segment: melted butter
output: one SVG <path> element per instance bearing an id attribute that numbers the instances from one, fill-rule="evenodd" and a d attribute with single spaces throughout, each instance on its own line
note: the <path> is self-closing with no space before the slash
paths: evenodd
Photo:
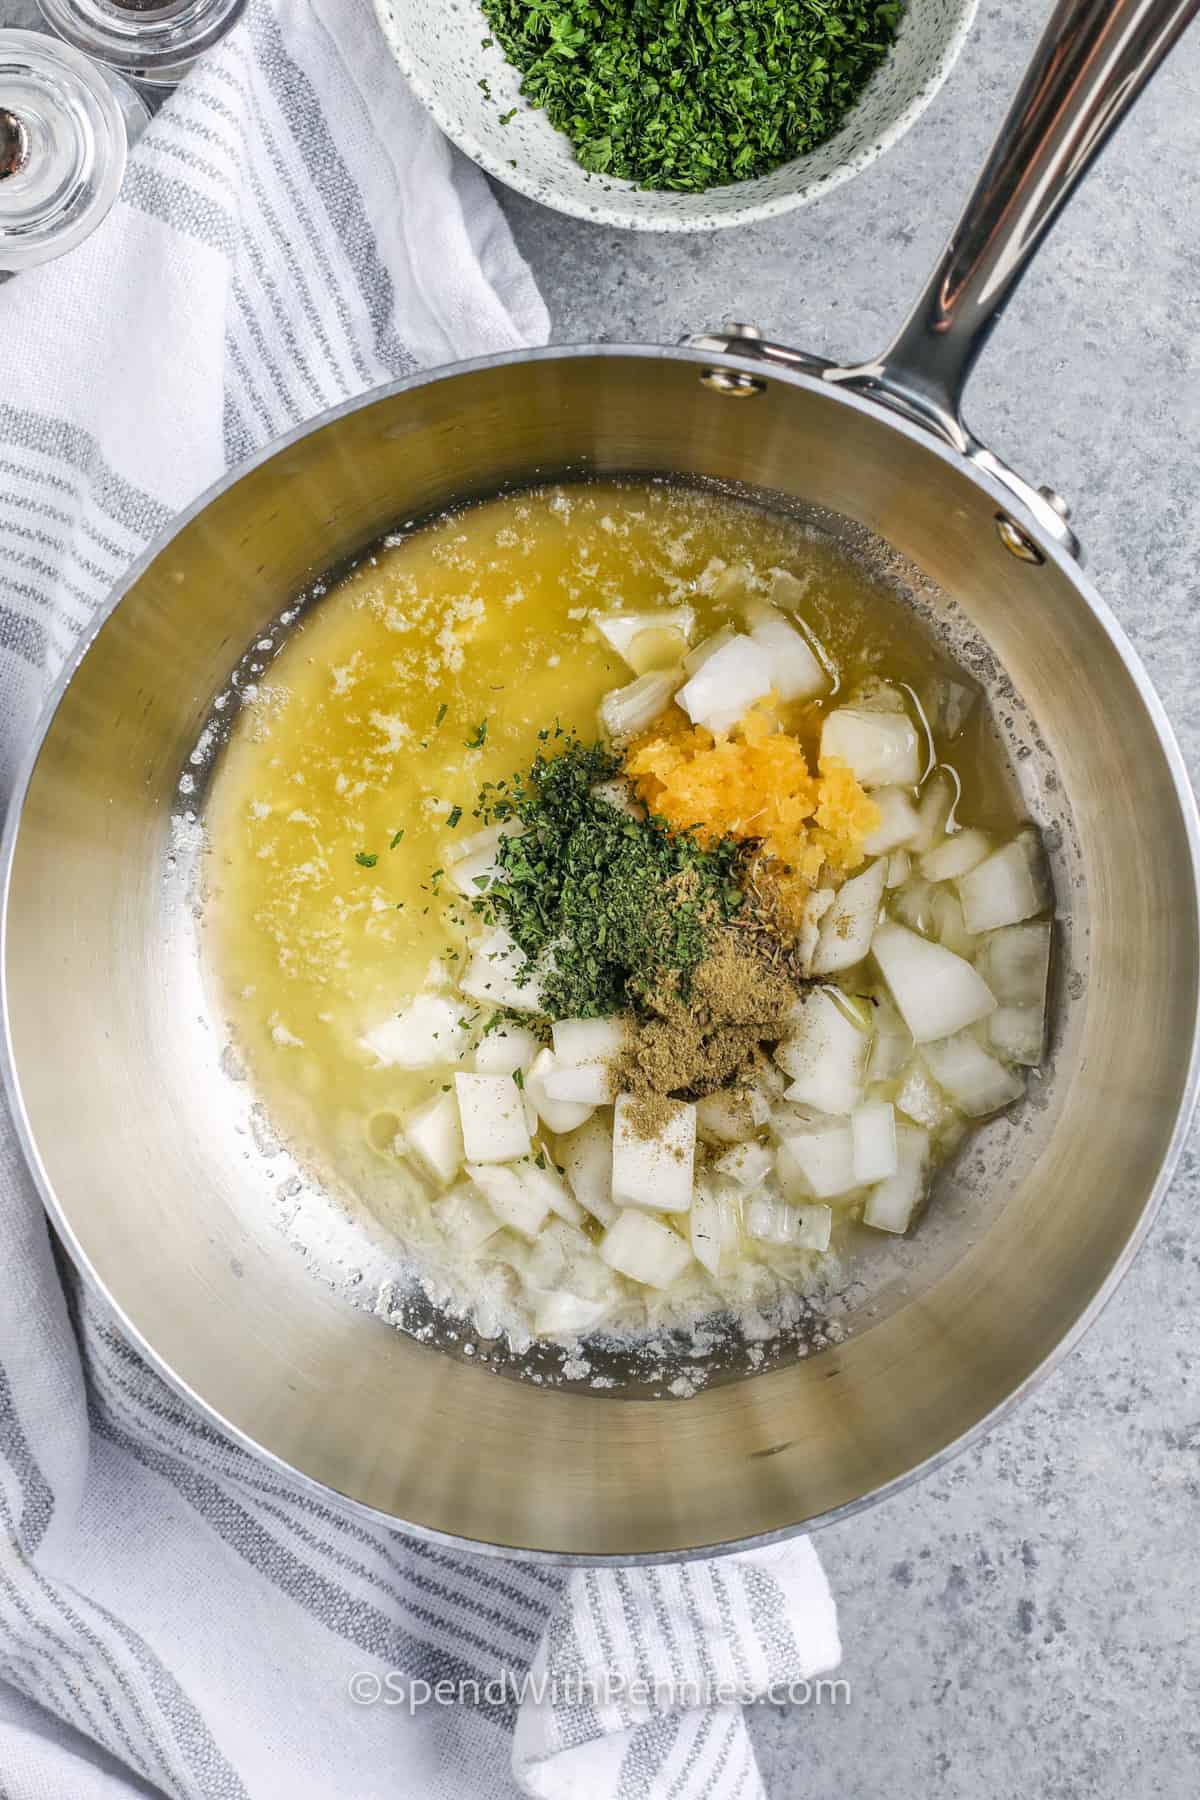
<path id="1" fill-rule="evenodd" d="M 908 684 L 926 701 L 953 669 L 902 603 L 835 543 L 791 519 L 678 487 L 629 483 L 546 489 L 476 505 L 381 548 L 305 614 L 234 730 L 210 793 L 207 930 L 222 1006 L 249 1070 L 280 1124 L 351 1189 L 364 1192 L 364 1168 L 383 1172 L 397 1117 L 450 1078 L 377 1067 L 358 1040 L 439 973 L 451 989 L 468 933 L 469 910 L 445 879 L 431 879 L 457 841 L 479 827 L 471 815 L 481 783 L 500 780 L 532 761 L 540 730 L 556 722 L 594 738 L 599 697 L 632 673 L 586 624 L 590 609 L 652 609 L 686 601 L 698 614 L 693 644 L 738 615 L 741 565 L 765 581 L 784 568 L 803 586 L 797 610 L 838 667 L 842 693 L 868 673 Z M 1010 777 L 979 708 L 951 748 L 964 790 L 960 818 L 1004 830 L 1016 819 Z M 389 1209 L 375 1192 L 363 1196 L 377 1213 Z"/>

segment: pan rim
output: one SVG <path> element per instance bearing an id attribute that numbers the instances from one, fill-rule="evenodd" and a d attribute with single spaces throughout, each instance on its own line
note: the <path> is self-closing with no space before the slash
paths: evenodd
<path id="1" fill-rule="evenodd" d="M 141 576 L 195 518 L 245 476 L 321 428 L 386 399 L 439 382 L 515 364 L 597 358 L 667 359 L 736 370 L 764 379 L 761 360 L 679 346 L 603 344 L 543 347 L 501 353 L 420 371 L 341 403 L 281 436 L 227 471 L 160 531 L 114 587 L 53 682 L 14 777 L 0 844 L 0 1076 L 24 1161 L 50 1221 L 79 1273 L 96 1290 L 130 1342 L 160 1378 L 228 1437 L 274 1470 L 364 1521 L 468 1554 L 560 1567 L 651 1566 L 762 1549 L 844 1520 L 906 1489 L 980 1441 L 1065 1360 L 1103 1311 L 1142 1247 L 1175 1175 L 1200 1095 L 1200 981 L 1192 997 L 1192 1031 L 1185 1078 L 1171 1135 L 1141 1213 L 1105 1278 L 1049 1352 L 1011 1392 L 958 1436 L 878 1488 L 796 1524 L 738 1539 L 672 1549 L 590 1555 L 472 1539 L 401 1519 L 310 1476 L 233 1424 L 174 1371 L 115 1300 L 80 1243 L 43 1164 L 23 1100 L 8 1011 L 8 920 L 13 868 L 27 793 L 61 701 L 99 634 Z M 1194 889 L 1200 903 L 1200 813 L 1173 726 L 1137 651 L 1112 610 L 1076 562 L 1039 531 L 1036 520 L 1022 513 L 1022 527 L 1085 600 L 1133 681 L 1163 752 L 1184 827 Z M 871 400 L 799 370 L 773 368 L 766 379 L 831 399 L 893 430 L 967 477 L 1007 513 L 1015 510 L 1012 491 L 926 432 Z"/>

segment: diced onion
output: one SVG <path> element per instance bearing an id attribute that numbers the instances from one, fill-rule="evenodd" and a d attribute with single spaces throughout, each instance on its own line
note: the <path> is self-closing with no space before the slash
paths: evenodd
<path id="1" fill-rule="evenodd" d="M 852 1191 L 858 1184 L 854 1171 L 853 1139 L 850 1123 L 831 1121 L 781 1136 L 781 1152 L 778 1160 L 779 1174 L 788 1198 L 829 1199 Z"/>
<path id="2" fill-rule="evenodd" d="M 864 787 L 915 786 L 920 776 L 920 741 L 916 730 L 905 713 L 848 708 L 833 709 L 825 718 L 822 730 L 820 752 L 822 757 L 834 757 L 846 764 Z"/>
<path id="3" fill-rule="evenodd" d="M 558 1337 L 586 1330 L 600 1321 L 608 1310 L 609 1303 L 605 1300 L 587 1299 L 565 1291 L 542 1294 L 538 1301 L 534 1317 L 534 1332 L 541 1337 Z"/>
<path id="4" fill-rule="evenodd" d="M 519 833 L 520 825 L 511 819 L 462 837 L 451 839 L 443 852 L 450 878 L 461 893 L 475 898 L 490 885 L 498 870 L 497 857 L 500 844 L 507 837 Z"/>
<path id="5" fill-rule="evenodd" d="M 898 1165 L 895 1173 L 874 1187 L 869 1193 L 863 1215 L 864 1223 L 877 1229 L 901 1235 L 907 1230 L 915 1212 L 926 1195 L 930 1150 L 928 1133 L 915 1126 L 898 1123 L 896 1128 Z"/>
<path id="6" fill-rule="evenodd" d="M 1040 1004 L 1019 1006 L 1001 1005 L 987 1020 L 990 1047 L 1006 1061 L 1026 1066 L 1035 1066 L 1041 1062 L 1044 1048 L 1045 1028 L 1044 1007 Z"/>
<path id="7" fill-rule="evenodd" d="M 637 1210 L 621 1211 L 601 1239 L 600 1256 L 607 1265 L 637 1283 L 657 1288 L 667 1288 L 684 1273 L 692 1259 L 691 1250 L 679 1235 L 663 1222 Z"/>
<path id="8" fill-rule="evenodd" d="M 996 1111 L 1018 1099 L 1024 1092 L 1024 1079 L 986 1052 L 971 1033 L 963 1031 L 947 1038 L 924 1045 L 923 1056 L 934 1079 L 968 1117 L 981 1117 Z"/>
<path id="9" fill-rule="evenodd" d="M 524 1092 L 548 1130 L 555 1133 L 569 1132 L 582 1125 L 590 1116 L 593 1110 L 593 1103 L 554 1098 L 546 1088 L 547 1077 L 558 1071 L 559 1066 L 551 1051 L 544 1049 L 538 1053 L 525 1077 Z"/>
<path id="10" fill-rule="evenodd" d="M 894 917 L 922 936 L 937 937 L 937 922 L 934 899 L 938 889 L 918 873 L 900 887 L 889 903 L 889 908 Z"/>
<path id="11" fill-rule="evenodd" d="M 796 1007 L 790 1034 L 775 1049 L 775 1060 L 792 1078 L 786 1098 L 831 1114 L 848 1114 L 859 1103 L 870 1038 L 868 1031 L 856 1024 L 847 1006 L 839 1002 L 826 988 L 809 992 Z"/>
<path id="12" fill-rule="evenodd" d="M 636 612 L 592 612 L 591 619 L 600 634 L 616 653 L 632 667 L 637 675 L 645 672 L 644 664 L 640 669 L 631 652 L 636 640 L 646 632 L 666 631 L 678 634 L 684 644 L 690 640 L 696 622 L 693 607 L 682 605 L 677 607 Z"/>
<path id="13" fill-rule="evenodd" d="M 487 891 L 499 872 L 495 851 L 484 850 L 455 862 L 449 869 L 450 878 L 460 893 L 468 897 L 475 897 Z"/>
<path id="14" fill-rule="evenodd" d="M 756 1122 L 753 1115 L 748 1094 L 725 1090 L 719 1090 L 697 1101 L 696 1108 L 698 1134 L 707 1142 L 736 1143 L 751 1135 Z"/>
<path id="15" fill-rule="evenodd" d="M 930 904 L 936 938 L 948 949 L 968 960 L 973 960 L 979 942 L 978 938 L 966 929 L 961 901 L 948 885 L 935 886 L 930 899 Z"/>
<path id="16" fill-rule="evenodd" d="M 750 638 L 769 657 L 773 687 L 783 700 L 791 702 L 810 699 L 823 692 L 829 685 L 828 675 L 803 636 L 780 613 L 774 613 L 751 625 Z"/>
<path id="17" fill-rule="evenodd" d="M 577 1227 L 583 1224 L 587 1216 L 585 1210 L 567 1189 L 562 1179 L 552 1167 L 539 1168 L 535 1160 L 518 1164 L 519 1178 L 530 1193 L 544 1203 L 548 1209 L 568 1224 Z"/>
<path id="18" fill-rule="evenodd" d="M 946 1099 L 931 1078 L 927 1069 L 919 1057 L 914 1057 L 902 1076 L 895 1101 L 895 1108 L 915 1123 L 932 1132 L 938 1132 L 951 1116 L 951 1109 Z"/>
<path id="19" fill-rule="evenodd" d="M 867 1069 L 868 1083 L 879 1083 L 892 1081 L 901 1073 L 913 1049 L 913 1037 L 890 1002 L 884 1001 L 875 1010 L 875 1032 Z"/>
<path id="20" fill-rule="evenodd" d="M 715 633 L 700 643 L 683 658 L 683 668 L 688 675 L 694 675 L 721 649 L 738 634 L 732 625 L 726 624 Z"/>
<path id="21" fill-rule="evenodd" d="M 862 843 L 867 855 L 881 855 L 906 846 L 912 842 L 919 828 L 917 808 L 908 789 L 903 787 L 888 786 L 876 788 L 871 795 L 881 814 L 880 824 Z"/>
<path id="22" fill-rule="evenodd" d="M 1043 868 L 1041 849 L 1035 831 L 1024 831 L 1009 844 L 994 853 L 958 881 L 967 929 L 976 934 L 1021 922 L 1043 910 L 1049 901 L 1049 892 Z"/>
<path id="23" fill-rule="evenodd" d="M 484 853 L 494 856 L 503 838 L 516 832 L 519 828 L 515 823 L 509 821 L 485 827 L 476 832 L 452 838 L 448 843 L 443 853 L 447 865 L 451 867 L 463 861 L 470 860 Z"/>
<path id="24" fill-rule="evenodd" d="M 610 1224 L 617 1215 L 612 1199 L 612 1175 L 613 1145 L 611 1124 L 598 1114 L 558 1140 L 558 1157 L 575 1200 L 604 1226 Z"/>
<path id="25" fill-rule="evenodd" d="M 781 1245 L 792 1244 L 797 1225 L 796 1211 L 779 1193 L 765 1193 L 755 1196 L 747 1202 L 744 1214 L 744 1224 L 747 1235 L 757 1241 Z"/>
<path id="26" fill-rule="evenodd" d="M 365 1034 L 360 1043 L 375 1056 L 378 1065 L 414 1069 L 455 1062 L 463 1053 L 469 1041 L 469 1031 L 463 1020 L 462 1005 L 442 995 L 418 994 L 397 1015 L 381 1022 Z"/>
<path id="27" fill-rule="evenodd" d="M 796 954 L 798 967 L 801 974 L 807 976 L 811 974 L 812 962 L 820 940 L 820 924 L 836 898 L 835 891 L 830 888 L 817 888 L 807 895 L 803 903 L 796 939 Z"/>
<path id="28" fill-rule="evenodd" d="M 530 1190 L 522 1181 L 519 1173 L 515 1168 L 498 1164 L 478 1165 L 467 1163 L 467 1173 L 503 1225 L 532 1242 L 544 1223 L 549 1209 L 544 1198 Z"/>
<path id="29" fill-rule="evenodd" d="M 947 837 L 920 858 L 921 873 L 927 880 L 936 882 L 956 879 L 972 870 L 991 853 L 992 843 L 985 832 L 970 827 Z"/>
<path id="30" fill-rule="evenodd" d="M 773 1168 L 774 1158 L 768 1145 L 755 1140 L 732 1145 L 715 1159 L 713 1165 L 714 1172 L 742 1188 L 755 1187 Z"/>
<path id="31" fill-rule="evenodd" d="M 873 1184 L 895 1173 L 897 1167 L 896 1124 L 892 1104 L 880 1101 L 868 1101 L 856 1109 L 850 1118 L 852 1142 L 854 1185 Z"/>
<path id="32" fill-rule="evenodd" d="M 441 1230 L 463 1251 L 475 1250 L 501 1230 L 499 1218 L 471 1185 L 463 1181 L 433 1204 L 432 1213 Z"/>
<path id="33" fill-rule="evenodd" d="M 891 995 L 917 1044 L 945 1038 L 992 1012 L 997 1004 L 989 988 L 971 965 L 940 944 L 931 943 L 903 926 L 887 921 L 877 929 L 871 950 Z"/>
<path id="34" fill-rule="evenodd" d="M 678 692 L 675 699 L 693 722 L 715 733 L 730 731 L 756 701 L 771 691 L 773 680 L 771 660 L 763 649 L 747 636 L 735 634 L 717 649 Z"/>
<path id="35" fill-rule="evenodd" d="M 980 944 L 976 958 L 976 966 L 1001 1003 L 1007 1005 L 1044 1007 L 1051 951 L 1051 925 L 1047 922 L 1017 924 L 991 932 Z"/>
<path id="36" fill-rule="evenodd" d="M 606 1066 L 600 1063 L 589 1063 L 584 1065 L 565 1067 L 559 1066 L 547 1072 L 542 1079 L 545 1095 L 553 1102 L 571 1102 L 595 1106 L 609 1103 L 612 1098 L 612 1079 Z"/>
<path id="37" fill-rule="evenodd" d="M 759 1050 L 754 1053 L 749 1077 L 754 1089 L 758 1091 L 771 1103 L 781 1098 L 787 1084 L 785 1076 L 764 1051 Z"/>
<path id="38" fill-rule="evenodd" d="M 519 980 L 529 968 L 528 960 L 507 931 L 500 926 L 486 933 L 476 944 L 460 983 L 462 991 L 471 998 L 485 1004 L 507 1007 L 517 1011 L 535 1012 L 540 1010 L 542 999 L 540 984 L 536 973 L 530 973 L 527 979 Z"/>
<path id="39" fill-rule="evenodd" d="M 697 1261 L 715 1277 L 720 1275 L 722 1268 L 736 1252 L 739 1239 L 739 1210 L 737 1197 L 727 1184 L 711 1182 L 702 1177 L 697 1182 L 689 1217 L 689 1226 L 692 1251 Z"/>
<path id="40" fill-rule="evenodd" d="M 529 1153 L 530 1141 L 522 1095 L 511 1076 L 458 1073 L 454 1078 L 465 1153 L 469 1164 L 506 1163 Z"/>
<path id="41" fill-rule="evenodd" d="M 960 794 L 960 784 L 956 772 L 946 766 L 935 768 L 923 787 L 918 806 L 918 829 L 912 841 L 912 848 L 921 853 L 927 853 L 941 843 L 951 828 L 956 804 Z"/>
<path id="42" fill-rule="evenodd" d="M 614 1115 L 612 1198 L 618 1206 L 676 1213 L 686 1211 L 691 1205 L 696 1128 L 696 1107 L 690 1103 L 675 1102 L 655 1137 L 642 1136 L 635 1126 L 636 1100 L 626 1093 L 617 1097 Z"/>
<path id="43" fill-rule="evenodd" d="M 746 1234 L 759 1241 L 787 1247 L 808 1249 L 822 1252 L 828 1249 L 832 1227 L 832 1210 L 825 1205 L 793 1205 L 776 1195 L 759 1195 L 750 1200 L 745 1209 Z"/>
<path id="44" fill-rule="evenodd" d="M 833 1216 L 831 1207 L 821 1204 L 797 1206 L 794 1210 L 797 1216 L 797 1227 L 794 1242 L 796 1248 L 806 1249 L 823 1253 L 828 1250 L 831 1239 Z"/>
<path id="45" fill-rule="evenodd" d="M 678 683 L 678 671 L 650 671 L 622 688 L 610 691 L 600 702 L 600 715 L 602 726 L 612 740 L 619 740 L 633 736 L 647 728 L 664 710 L 671 700 Z"/>
<path id="46" fill-rule="evenodd" d="M 527 1071 L 537 1053 L 538 1043 L 532 1032 L 509 1022 L 505 1022 L 483 1036 L 475 1048 L 473 1059 L 475 1073 L 512 1075 L 516 1070 Z"/>
<path id="47" fill-rule="evenodd" d="M 889 890 L 897 888 L 909 879 L 911 873 L 912 861 L 909 851 L 901 849 L 892 852 L 888 858 L 888 870 L 886 886 Z"/>
<path id="48" fill-rule="evenodd" d="M 552 1028 L 554 1053 L 559 1066 L 568 1067 L 610 1062 L 619 1054 L 625 1042 L 626 1024 L 622 1018 L 614 1016 L 606 1018 L 566 1019 L 555 1022 Z"/>
<path id="49" fill-rule="evenodd" d="M 821 924 L 819 943 L 811 961 L 811 974 L 828 975 L 853 967 L 868 956 L 879 916 L 887 870 L 885 861 L 877 860 L 844 884 L 838 891 Z"/>
<path id="50" fill-rule="evenodd" d="M 590 790 L 593 798 L 603 801 L 628 817 L 641 821 L 647 816 L 645 807 L 632 796 L 628 785 L 624 780 L 613 779 L 608 781 L 595 784 Z"/>
<path id="51" fill-rule="evenodd" d="M 413 1112 L 403 1121 L 398 1146 L 408 1151 L 426 1173 L 443 1186 L 451 1181 L 461 1164 L 465 1153 L 458 1108 L 453 1094 L 440 1094 Z"/>

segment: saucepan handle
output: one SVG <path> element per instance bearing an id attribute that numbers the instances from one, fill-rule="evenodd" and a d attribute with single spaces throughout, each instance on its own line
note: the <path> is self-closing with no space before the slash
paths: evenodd
<path id="1" fill-rule="evenodd" d="M 724 334 L 691 340 L 700 347 L 731 350 L 804 371 L 871 397 L 929 430 L 1004 485 L 1044 536 L 1076 556 L 1080 549 L 1059 496 L 1026 482 L 972 436 L 961 418 L 962 393 L 976 359 L 1038 246 L 1094 158 L 1189 23 L 1200 13 L 1200 0 L 1059 0 L 977 185 L 910 317 L 889 349 L 874 361 L 842 367 L 764 340 L 752 326 L 730 325 Z M 1044 558 L 1019 519 L 1000 513 L 996 524 L 1013 555 L 1037 563 Z M 734 393 L 755 385 L 753 379 L 714 371 L 712 383 Z"/>
<path id="2" fill-rule="evenodd" d="M 1059 0 L 978 182 L 920 298 L 892 346 L 875 364 L 841 372 L 843 379 L 875 385 L 966 451 L 972 442 L 961 424 L 961 397 L 974 363 L 1041 241 L 1107 139 L 1200 8 L 1200 0 Z"/>

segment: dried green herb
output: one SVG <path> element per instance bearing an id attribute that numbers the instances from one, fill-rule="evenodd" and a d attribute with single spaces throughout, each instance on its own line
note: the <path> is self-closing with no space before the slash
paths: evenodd
<path id="1" fill-rule="evenodd" d="M 360 866 L 368 869 L 376 867 L 378 859 L 377 854 L 373 853 L 360 852 L 355 854 L 355 862 Z"/>
<path id="2" fill-rule="evenodd" d="M 744 901 L 736 876 L 743 847 L 731 840 L 704 850 L 687 834 L 670 834 L 664 821 L 633 818 L 592 790 L 618 773 L 620 761 L 602 744 L 587 745 L 568 734 L 557 734 L 553 754 L 539 751 L 529 771 L 483 789 L 477 813 L 487 822 L 515 821 L 523 829 L 501 838 L 492 886 L 471 905 L 491 923 L 504 925 L 529 959 L 544 964 L 540 977 L 546 1013 L 552 1018 L 602 1016 L 637 1005 L 668 980 L 686 994 L 691 976 L 704 957 L 713 931 L 736 915 Z"/>
<path id="3" fill-rule="evenodd" d="M 893 43 L 904 0 L 483 0 L 483 11 L 507 57 L 523 75 L 521 94 L 569 137 L 585 170 L 628 179 L 645 188 L 697 191 L 758 176 L 814 148 L 834 132 Z"/>

